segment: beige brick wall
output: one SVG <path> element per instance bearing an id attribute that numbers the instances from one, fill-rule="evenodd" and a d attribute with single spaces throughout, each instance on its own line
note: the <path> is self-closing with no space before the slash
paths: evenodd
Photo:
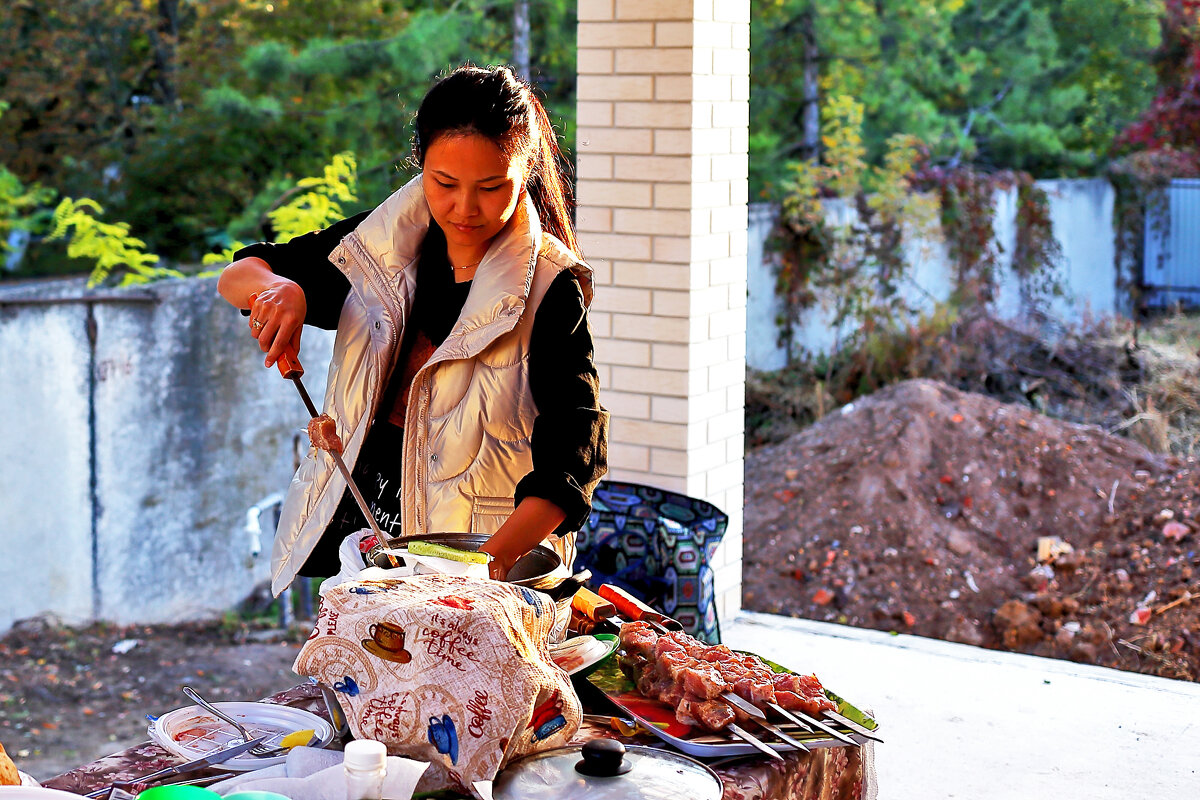
<path id="1" fill-rule="evenodd" d="M 596 270 L 597 288 L 592 318 L 605 403 L 613 415 L 610 478 L 651 484 L 706 499 L 730 514 L 730 526 L 715 563 L 719 614 L 727 619 L 740 608 L 742 539 L 749 52 L 749 0 L 579 0 L 579 53 L 577 162 L 580 240 L 585 256 Z"/>

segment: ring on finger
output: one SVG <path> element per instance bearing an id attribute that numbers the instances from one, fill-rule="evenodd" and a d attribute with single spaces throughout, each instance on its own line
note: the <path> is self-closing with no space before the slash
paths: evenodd
<path id="1" fill-rule="evenodd" d="M 258 320 L 252 320 L 250 324 L 253 329 L 257 330 L 261 330 L 264 326 L 262 322 Z"/>

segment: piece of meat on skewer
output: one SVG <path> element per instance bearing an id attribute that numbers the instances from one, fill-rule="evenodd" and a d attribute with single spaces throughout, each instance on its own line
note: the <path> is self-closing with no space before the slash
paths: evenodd
<path id="1" fill-rule="evenodd" d="M 786 710 L 801 711 L 811 716 L 818 717 L 825 711 L 837 711 L 838 706 L 825 695 L 822 685 L 815 675 L 804 676 L 788 674 L 776 674 L 772 679 L 777 703 Z"/>
<path id="2" fill-rule="evenodd" d="M 686 694 L 677 707 L 676 718 L 683 723 L 705 728 L 711 731 L 717 731 L 723 729 L 735 721 L 735 712 L 729 705 L 719 700 L 705 700 Z"/>
<path id="3" fill-rule="evenodd" d="M 313 446 L 319 449 L 335 452 L 341 454 L 343 450 L 343 445 L 337 432 L 337 422 L 327 414 L 323 414 L 309 420 L 307 431 Z"/>
<path id="4" fill-rule="evenodd" d="M 659 635 L 646 623 L 637 622 L 624 624 L 621 629 L 622 655 L 621 666 L 636 683 L 641 694 L 676 708 L 676 717 L 682 722 L 717 731 L 745 716 L 744 712 L 721 700 L 722 695 L 731 692 L 759 707 L 774 703 L 789 711 L 801 711 L 815 717 L 826 711 L 836 711 L 837 706 L 825 696 L 823 688 L 816 677 L 774 673 L 758 656 L 735 654 L 724 645 L 708 646 L 681 632 Z"/>

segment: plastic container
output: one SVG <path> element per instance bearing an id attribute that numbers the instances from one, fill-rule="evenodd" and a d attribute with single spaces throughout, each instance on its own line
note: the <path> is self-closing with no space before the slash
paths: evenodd
<path id="1" fill-rule="evenodd" d="M 166 785 L 148 788 L 137 795 L 137 800 L 218 800 L 221 796 L 217 793 L 205 788 L 189 785 Z"/>
<path id="2" fill-rule="evenodd" d="M 343 764 L 347 793 L 347 800 L 382 800 L 383 782 L 386 775 L 386 764 L 387 752 L 386 747 L 382 742 L 364 739 L 348 742 L 345 747 Z"/>

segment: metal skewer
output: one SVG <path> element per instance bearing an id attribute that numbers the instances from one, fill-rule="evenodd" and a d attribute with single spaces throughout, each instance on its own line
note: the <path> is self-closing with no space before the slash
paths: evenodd
<path id="1" fill-rule="evenodd" d="M 375 536 L 380 547 L 388 558 L 393 567 L 400 566 L 400 562 L 385 549 L 387 540 L 384 534 L 378 525 L 368 504 L 358 488 L 340 453 L 331 450 L 327 450 L 345 481 L 355 501 Z M 297 355 L 289 344 L 280 355 L 276 363 L 281 375 L 294 383 L 311 417 L 315 419 L 321 415 L 301 381 L 304 371 Z M 257 298 L 257 293 L 250 295 L 248 299 L 251 307 Z"/>
<path id="2" fill-rule="evenodd" d="M 381 546 L 385 545 L 386 537 L 379 527 L 369 506 L 358 488 L 340 454 L 332 450 L 327 450 L 346 482 L 347 486 L 361 511 Z M 290 362 L 295 366 L 285 372 L 284 359 L 280 358 L 280 370 L 284 377 L 293 381 L 302 399 L 312 418 L 316 418 L 321 414 L 315 407 L 301 380 L 303 370 L 298 361 L 293 358 Z M 395 557 L 387 553 L 394 566 L 399 566 Z"/>
<path id="3" fill-rule="evenodd" d="M 764 712 L 756 706 L 735 693 L 731 691 L 720 694 L 721 699 L 738 709 L 742 711 L 759 722 L 765 722 L 767 718 Z"/>
<path id="4" fill-rule="evenodd" d="M 783 757 L 775 750 L 768 746 L 760 740 L 747 732 L 736 724 L 730 723 L 726 729 L 733 735 L 772 758 L 782 761 Z"/>
<path id="5" fill-rule="evenodd" d="M 777 726 L 769 722 L 755 719 L 755 723 L 771 734 L 777 737 L 786 744 L 794 748 L 803 752 L 810 752 L 809 748 L 802 742 L 786 733 Z"/>
<path id="6" fill-rule="evenodd" d="M 852 732 L 874 741 L 882 743 L 884 741 L 879 736 L 869 729 L 857 723 L 838 713 L 830 711 L 824 711 L 823 716 L 846 727 Z"/>
<path id="7" fill-rule="evenodd" d="M 818 729 L 849 745 L 857 747 L 861 746 L 859 742 L 800 711 L 789 711 L 775 703 L 767 703 L 769 707 L 789 720 L 802 727 L 814 732 Z"/>

